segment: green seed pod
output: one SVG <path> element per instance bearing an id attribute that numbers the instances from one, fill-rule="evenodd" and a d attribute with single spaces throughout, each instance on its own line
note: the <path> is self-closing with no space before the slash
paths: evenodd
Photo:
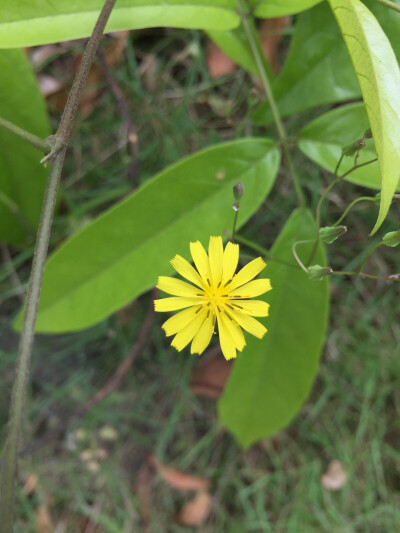
<path id="1" fill-rule="evenodd" d="M 349 145 L 345 146 L 342 150 L 342 154 L 345 156 L 350 156 L 354 155 L 365 147 L 366 143 L 366 139 L 364 137 L 362 138 L 357 140 Z"/>
<path id="2" fill-rule="evenodd" d="M 382 240 L 383 242 L 386 246 L 395 247 L 400 243 L 400 230 L 396 230 L 398 231 L 389 232 L 385 234 Z"/>
<path id="3" fill-rule="evenodd" d="M 345 226 L 333 226 L 331 227 L 326 227 L 320 228 L 319 232 L 319 236 L 322 242 L 329 244 L 333 243 L 334 241 L 342 235 L 347 232 L 347 227 Z"/>
<path id="4" fill-rule="evenodd" d="M 309 278 L 310 280 L 319 281 L 323 279 L 325 277 L 331 275 L 333 271 L 332 268 L 328 267 L 323 267 L 319 265 L 313 265 L 308 268 L 308 272 Z"/>

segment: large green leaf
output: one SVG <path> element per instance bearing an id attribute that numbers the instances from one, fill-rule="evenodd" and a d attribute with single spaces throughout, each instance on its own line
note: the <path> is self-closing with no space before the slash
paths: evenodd
<path id="1" fill-rule="evenodd" d="M 90 36 L 104 0 L 59 0 L 51 2 L 40 0 L 31 0 L 23 2 L 12 0 L 0 0 L 0 47 L 7 48 L 29 46 Z M 239 24 L 239 17 L 235 10 L 235 0 L 118 0 L 105 30 L 111 31 L 163 26 L 220 30 L 232 28 Z"/>
<path id="2" fill-rule="evenodd" d="M 358 0 L 328 0 L 331 6 L 339 25 L 350 54 L 361 89 L 372 131 L 376 150 L 378 157 L 382 183 L 380 208 L 377 221 L 373 229 L 372 234 L 380 227 L 388 211 L 400 177 L 400 70 L 390 43 L 373 14 Z"/>
<path id="3" fill-rule="evenodd" d="M 43 154 L 12 134 L 0 128 L 0 239 L 11 244 L 21 245 L 29 234 L 35 235 L 40 213 L 47 172 L 39 162 Z M 44 138 L 50 134 L 45 104 L 30 65 L 22 50 L 0 50 L 0 115 L 6 119 L 31 132 Z"/>
<path id="4" fill-rule="evenodd" d="M 173 273 L 169 261 L 177 253 L 187 257 L 188 242 L 198 239 L 206 242 L 211 234 L 219 235 L 231 230 L 233 219 L 233 203 L 232 186 L 239 181 L 244 183 L 245 195 L 242 201 L 239 217 L 239 224 L 243 224 L 258 208 L 272 187 L 279 165 L 279 154 L 272 141 L 263 139 L 244 139 L 209 148 L 185 159 L 162 172 L 133 194 L 109 210 L 66 242 L 49 260 L 45 270 L 36 330 L 43 332 L 60 332 L 81 329 L 99 321 L 155 285 L 158 276 Z"/>
<path id="5" fill-rule="evenodd" d="M 363 136 L 369 125 L 368 119 L 364 104 L 356 103 L 337 108 L 322 115 L 304 127 L 299 134 L 299 147 L 305 155 L 318 164 L 333 173 L 341 155 L 343 147 L 350 144 Z M 346 179 L 357 184 L 374 189 L 380 189 L 380 173 L 378 163 L 375 162 L 352 172 Z M 357 162 L 361 164 L 377 157 L 373 140 L 367 140 L 365 148 L 361 150 Z M 339 176 L 354 166 L 354 155 L 350 157 L 345 157 L 340 166 Z"/>
<path id="6" fill-rule="evenodd" d="M 324 2 L 299 16 L 295 25 L 295 30 L 286 62 L 279 76 L 274 83 L 273 90 L 281 115 L 288 116 L 319 105 L 359 98 L 361 94 L 360 88 L 344 42 L 328 4 Z M 400 15 L 374 2 L 368 2 L 390 40 L 397 57 L 400 58 Z M 257 123 L 264 124 L 271 122 L 272 118 L 268 104 L 264 102 L 255 113 L 254 118 Z"/>
<path id="7" fill-rule="evenodd" d="M 256 17 L 267 18 L 281 17 L 286 15 L 295 14 L 308 9 L 321 2 L 323 0 L 251 0 L 250 4 L 254 7 L 254 14 Z"/>
<path id="8" fill-rule="evenodd" d="M 223 422 L 243 446 L 247 447 L 258 440 L 267 437 L 283 427 L 294 417 L 309 394 L 316 371 L 325 335 L 328 314 L 329 294 L 329 286 L 327 277 L 322 281 L 310 281 L 302 270 L 274 261 L 270 261 L 265 274 L 270 278 L 273 290 L 264 297 L 270 304 L 270 315 L 266 322 L 268 332 L 262 340 L 250 336 L 247 340 L 247 345 L 234 364 L 232 373 L 219 404 L 219 414 Z M 292 246 L 295 241 L 314 239 L 316 230 L 313 218 L 308 210 L 296 210 L 288 220 L 271 251 L 271 257 L 293 264 Z M 305 260 L 309 256 L 312 244 L 298 246 L 299 256 Z M 316 264 L 325 265 L 324 251 L 320 245 L 314 261 Z"/>

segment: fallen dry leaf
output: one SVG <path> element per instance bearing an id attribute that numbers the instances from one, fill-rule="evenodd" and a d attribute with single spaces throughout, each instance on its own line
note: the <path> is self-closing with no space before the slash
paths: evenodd
<path id="1" fill-rule="evenodd" d="M 347 474 L 341 461 L 335 460 L 329 463 L 327 470 L 321 477 L 321 483 L 323 487 L 329 490 L 338 490 L 342 488 L 346 482 L 347 478 Z"/>
<path id="2" fill-rule="evenodd" d="M 217 355 L 205 360 L 199 365 L 195 367 L 192 376 L 191 384 L 190 388 L 193 393 L 199 396 L 206 396 L 212 398 L 219 398 L 223 391 L 225 384 L 229 377 L 232 366 L 232 361 L 226 361 L 219 352 Z"/>
<path id="3" fill-rule="evenodd" d="M 207 53 L 206 61 L 208 70 L 211 78 L 214 79 L 224 75 L 228 74 L 236 69 L 237 65 L 232 59 L 221 50 L 215 42 L 211 41 L 208 48 Z"/>
<path id="4" fill-rule="evenodd" d="M 153 477 L 153 475 L 147 462 L 142 464 L 139 470 L 134 487 L 133 488 L 133 492 L 138 495 L 139 503 L 140 515 L 146 530 L 148 528 L 150 521 L 151 497 L 151 484 Z"/>
<path id="5" fill-rule="evenodd" d="M 158 460 L 155 456 L 151 456 L 149 460 L 150 464 L 155 468 L 157 472 L 164 480 L 167 483 L 173 488 L 184 491 L 185 490 L 193 490 L 204 491 L 208 488 L 209 482 L 202 478 L 188 474 L 167 466 L 158 461 Z"/>
<path id="6" fill-rule="evenodd" d="M 177 515 L 176 519 L 178 523 L 187 526 L 197 526 L 203 524 L 208 517 L 212 506 L 212 498 L 209 493 L 202 491 L 197 493 L 194 497 L 183 506 Z"/>
<path id="7" fill-rule="evenodd" d="M 278 55 L 279 49 L 279 45 L 283 37 L 283 30 L 290 25 L 291 18 L 289 16 L 262 20 L 259 31 L 261 44 L 265 57 L 267 58 L 275 73 L 279 72 L 280 64 Z"/>
<path id="8" fill-rule="evenodd" d="M 26 480 L 24 485 L 22 489 L 22 493 L 26 496 L 30 495 L 31 493 L 35 491 L 38 485 L 39 480 L 36 474 L 30 474 Z"/>
<path id="9" fill-rule="evenodd" d="M 51 518 L 46 504 L 40 504 L 36 509 L 36 521 L 37 529 L 39 533 L 51 533 L 54 531 L 54 527 Z"/>

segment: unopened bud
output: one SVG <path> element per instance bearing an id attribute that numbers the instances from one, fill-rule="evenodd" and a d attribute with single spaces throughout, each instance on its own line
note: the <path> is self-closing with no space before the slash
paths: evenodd
<path id="1" fill-rule="evenodd" d="M 364 133 L 364 138 L 369 139 L 373 137 L 371 128 L 368 128 Z"/>
<path id="2" fill-rule="evenodd" d="M 233 188 L 233 192 L 235 200 L 240 200 L 244 193 L 244 187 L 243 183 L 239 182 Z"/>
<path id="3" fill-rule="evenodd" d="M 390 232 L 384 235 L 383 239 L 382 240 L 383 242 L 386 246 L 395 247 L 400 243 L 400 229 L 396 231 Z"/>
<path id="4" fill-rule="evenodd" d="M 323 267 L 319 265 L 313 265 L 308 268 L 308 273 L 310 281 L 311 280 L 317 281 L 321 280 L 325 277 L 331 275 L 333 272 L 332 268 L 328 267 Z"/>
<path id="5" fill-rule="evenodd" d="M 342 235 L 347 232 L 347 227 L 345 226 L 333 226 L 331 227 L 324 227 L 320 228 L 319 232 L 319 236 L 322 242 L 324 242 L 328 244 L 332 243 Z"/>
<path id="6" fill-rule="evenodd" d="M 364 137 L 362 138 L 357 140 L 349 145 L 345 146 L 342 150 L 342 154 L 345 156 L 351 156 L 355 154 L 364 148 L 366 144 L 366 141 Z"/>

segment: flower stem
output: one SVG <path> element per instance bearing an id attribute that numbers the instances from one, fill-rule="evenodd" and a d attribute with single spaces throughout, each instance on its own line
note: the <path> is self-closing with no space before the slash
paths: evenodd
<path id="1" fill-rule="evenodd" d="M 62 146 L 51 154 L 49 175 L 46 187 L 40 220 L 28 290 L 18 353 L 15 382 L 13 386 L 10 409 L 9 424 L 7 439 L 3 456 L 3 464 L 0 480 L 1 493 L 0 508 L 0 533 L 11 533 L 13 526 L 13 513 L 17 459 L 30 361 L 43 274 L 49 242 L 58 187 L 66 150 L 66 144 L 69 137 L 79 98 L 87 78 L 91 61 L 94 57 L 106 23 L 116 0 L 106 0 L 81 62 L 73 87 L 74 97 L 69 97 L 66 107 L 70 111 L 64 111 L 65 118 L 62 133 Z"/>
<path id="2" fill-rule="evenodd" d="M 263 58 L 263 54 L 256 29 L 252 19 L 248 17 L 243 0 L 239 0 L 238 5 L 244 29 L 252 51 L 253 56 L 257 66 L 266 97 L 270 106 L 272 114 L 288 167 L 289 171 L 296 193 L 299 207 L 305 207 L 305 198 L 297 175 L 294 167 L 289 148 L 289 144 L 284 126 L 280 116 L 279 111 L 274 98 L 269 80 L 266 71 Z"/>
<path id="3" fill-rule="evenodd" d="M 0 126 L 24 140 L 26 141 L 39 150 L 47 154 L 51 149 L 51 145 L 45 140 L 29 132 L 10 122 L 2 117 L 0 117 Z"/>
<path id="4" fill-rule="evenodd" d="M 365 201 L 375 202 L 375 198 L 371 197 L 363 196 L 365 197 L 361 197 L 357 198 L 350 203 L 341 216 L 333 225 L 334 226 L 338 226 L 347 215 L 354 205 L 356 205 L 358 202 Z"/>
<path id="5" fill-rule="evenodd" d="M 364 266 L 366 262 L 372 253 L 379 247 L 384 244 L 383 241 L 380 241 L 370 249 L 362 261 L 358 269 L 357 268 L 357 273 L 361 273 Z"/>
<path id="6" fill-rule="evenodd" d="M 238 206 L 235 210 L 234 221 L 233 223 L 232 236 L 231 238 L 233 243 L 235 243 L 235 238 L 237 239 L 237 237 L 235 237 L 235 233 L 237 223 L 239 208 Z"/>
<path id="7" fill-rule="evenodd" d="M 268 250 L 263 247 L 257 243 L 245 238 L 245 237 L 240 236 L 236 235 L 236 241 L 245 245 L 249 248 L 252 249 L 258 253 L 260 253 L 262 257 L 267 258 L 269 254 Z"/>
<path id="8" fill-rule="evenodd" d="M 378 276 L 361 272 L 338 271 L 334 271 L 330 274 L 333 275 L 354 276 L 358 276 L 364 278 L 380 280 L 399 281 L 400 281 L 400 275 L 396 274 L 391 276 Z"/>

